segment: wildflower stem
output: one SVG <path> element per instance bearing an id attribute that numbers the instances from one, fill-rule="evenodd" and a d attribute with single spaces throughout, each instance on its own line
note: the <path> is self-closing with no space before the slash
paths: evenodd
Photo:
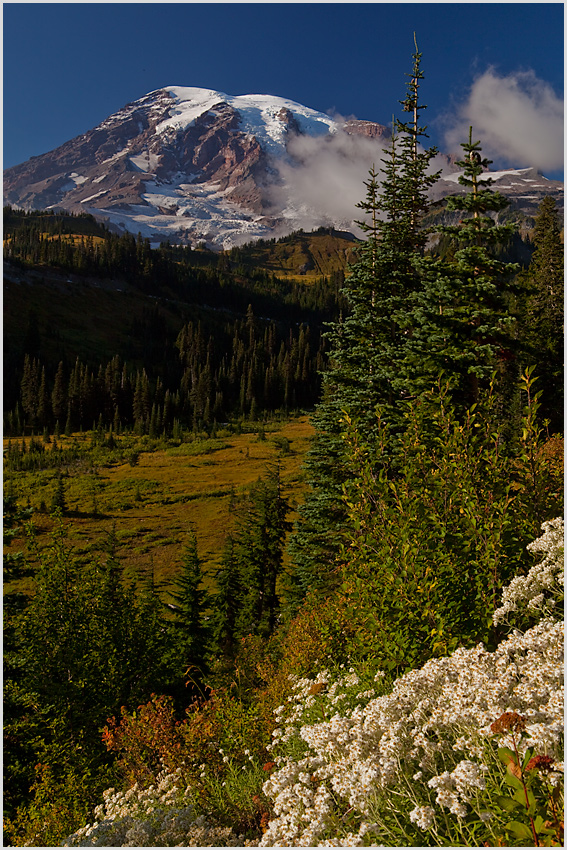
<path id="1" fill-rule="evenodd" d="M 527 788 L 524 777 L 524 772 L 522 766 L 522 764 L 518 750 L 514 730 L 512 730 L 512 740 L 517 763 L 520 773 L 520 779 L 524 791 L 525 803 L 534 841 L 534 846 L 539 847 L 540 845 L 538 841 L 537 834 L 535 827 L 534 821 L 529 812 L 530 805 Z"/>

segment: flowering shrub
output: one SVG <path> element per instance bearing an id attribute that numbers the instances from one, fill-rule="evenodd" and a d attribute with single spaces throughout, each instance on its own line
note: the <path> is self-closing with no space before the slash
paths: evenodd
<path id="1" fill-rule="evenodd" d="M 124 794 L 109 790 L 96 813 L 97 821 L 72 835 L 65 846 L 451 846 L 562 846 L 563 623 L 551 619 L 549 599 L 556 597 L 563 526 L 559 519 L 543 525 L 544 534 L 529 547 L 545 557 L 519 584 L 516 579 L 504 589 L 502 610 L 521 613 L 524 607 L 543 618 L 524 633 L 515 630 L 490 653 L 481 644 L 472 649 L 460 648 L 448 657 L 436 658 L 400 677 L 389 688 L 384 674 L 368 663 L 365 671 L 321 669 L 313 678 L 292 676 L 290 695 L 275 711 L 276 724 L 262 797 L 253 791 L 261 773 L 248 751 L 244 751 L 252 765 L 237 766 L 220 748 L 219 755 L 230 766 L 222 783 L 216 783 L 203 763 L 199 784 L 186 788 L 179 771 L 159 776 L 157 784 L 144 791 L 136 785 Z M 256 805 L 263 834 L 255 839 L 236 834 L 219 815 L 228 800 L 241 796 L 237 806 Z M 215 815 L 197 814 L 199 794 L 207 790 Z"/>
<path id="2" fill-rule="evenodd" d="M 521 785 L 511 789 L 529 800 L 527 781 L 510 772 L 510 764 L 522 778 L 534 758 L 546 760 L 549 794 L 544 802 L 552 807 L 538 824 L 541 835 L 553 820 L 553 809 L 557 807 L 557 790 L 562 777 L 561 746 L 563 734 L 563 624 L 546 618 L 524 634 L 516 631 L 490 653 L 481 644 L 473 649 L 459 649 L 449 657 L 432 660 L 396 680 L 390 694 L 371 698 L 352 673 L 330 685 L 326 670 L 313 679 L 296 680 L 290 703 L 277 709 L 278 728 L 273 732 L 278 768 L 264 785 L 264 793 L 273 800 L 275 816 L 262 839 L 261 846 L 339 846 L 377 844 L 498 844 L 508 837 L 532 841 L 533 835 L 524 823 L 510 820 L 510 813 L 521 800 L 502 794 L 504 762 L 507 776 Z M 547 614 L 553 607 L 548 601 L 557 591 L 563 542 L 563 521 L 555 520 L 543 525 L 544 535 L 529 546 L 531 552 L 544 552 L 545 558 L 521 581 L 515 578 L 503 592 L 502 610 L 511 611 L 526 604 L 533 614 Z M 521 734 L 501 721 L 508 711 L 524 719 Z M 529 803 L 525 811 L 535 829 Z M 348 711 L 340 710 L 341 703 L 352 703 Z M 313 722 L 318 710 L 321 720 Z"/>
<path id="3" fill-rule="evenodd" d="M 503 621 L 513 623 L 522 617 L 550 616 L 556 611 L 563 601 L 564 568 L 563 564 L 564 548 L 564 525 L 562 517 L 542 524 L 543 535 L 527 546 L 528 551 L 535 553 L 543 553 L 543 559 L 529 570 L 527 576 L 518 576 L 503 590 L 501 606 L 494 613 L 493 620 L 495 624 Z"/>
<path id="4" fill-rule="evenodd" d="M 492 741 L 491 723 L 510 708 L 527 716 L 527 735 L 521 743 L 524 753 L 530 746 L 551 757 L 559 772 L 563 721 L 561 661 L 563 646 L 563 625 L 545 620 L 524 635 L 515 633 L 490 654 L 481 646 L 471 650 L 458 649 L 451 657 L 432 660 L 395 681 L 391 694 L 379 696 L 323 722 L 305 723 L 297 701 L 288 717 L 282 710 L 275 740 L 285 745 L 297 738 L 306 746 L 300 760 L 285 753 L 277 758 L 278 769 L 263 786 L 265 794 L 272 798 L 275 815 L 261 841 L 261 846 L 341 846 L 383 843 L 388 845 L 423 844 L 461 844 L 496 843 L 497 832 L 507 821 L 493 815 L 491 801 L 501 781 L 497 750 Z M 307 711 L 312 710 L 310 699 L 314 682 L 299 682 Z"/>
<path id="5" fill-rule="evenodd" d="M 180 781 L 180 770 L 173 773 L 161 773 L 157 779 L 157 784 L 145 789 L 139 788 L 137 784 L 124 793 L 110 789 L 104 793 L 104 803 L 95 810 L 95 822 L 82 828 L 67 839 L 63 846 L 233 846 L 242 846 L 242 839 L 226 827 L 211 826 L 203 816 L 197 816 L 188 791 Z"/>

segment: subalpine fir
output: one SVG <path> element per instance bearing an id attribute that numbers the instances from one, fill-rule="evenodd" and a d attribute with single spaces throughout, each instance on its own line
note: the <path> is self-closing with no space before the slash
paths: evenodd
<path id="1" fill-rule="evenodd" d="M 181 569 L 169 594 L 173 604 L 168 604 L 172 615 L 170 630 L 172 641 L 172 666 L 176 667 L 180 678 L 186 675 L 193 681 L 198 681 L 206 669 L 206 657 L 210 639 L 205 613 L 210 601 L 204 586 L 201 561 L 198 554 L 196 534 L 191 530 L 182 556 Z"/>
<path id="2" fill-rule="evenodd" d="M 564 317 L 563 303 L 564 293 L 564 254 L 560 218 L 553 198 L 547 196 L 540 205 L 535 219 L 532 240 L 535 248 L 530 265 L 522 280 L 525 290 L 525 302 L 521 323 L 521 336 L 526 348 L 523 358 L 525 365 L 534 367 L 534 374 L 537 378 L 536 389 L 541 392 L 541 418 L 548 420 L 551 433 L 562 432 L 564 419 L 563 399 L 564 395 Z"/>
<path id="3" fill-rule="evenodd" d="M 422 220 L 428 208 L 427 192 L 440 176 L 430 168 L 437 149 L 422 150 L 421 144 L 428 129 L 420 124 L 420 112 L 425 108 L 419 101 L 419 89 L 422 78 L 421 57 L 416 45 L 406 98 L 401 102 L 404 112 L 411 114 L 408 122 L 395 121 L 390 146 L 383 158 L 382 179 L 373 166 L 366 184 L 366 198 L 359 206 L 366 216 L 360 225 L 366 236 L 343 290 L 350 310 L 341 321 L 330 326 L 328 337 L 331 343 L 330 368 L 324 376 L 323 399 L 315 414 L 316 436 L 306 464 L 311 487 L 290 545 L 290 551 L 296 567 L 297 584 L 305 594 L 310 588 L 325 593 L 335 582 L 334 561 L 348 530 L 341 489 L 349 476 L 342 439 L 345 415 L 357 422 L 370 439 L 377 426 L 376 407 L 380 409 L 382 418 L 394 427 L 401 422 L 400 407 L 408 393 L 401 369 L 408 338 L 404 317 L 413 294 L 421 284 L 413 260 L 424 252 L 428 234 L 422 229 Z"/>
<path id="4" fill-rule="evenodd" d="M 517 375 L 517 347 L 510 307 L 515 290 L 513 278 L 520 268 L 515 264 L 502 262 L 495 256 L 497 248 L 509 241 L 515 230 L 515 224 L 499 224 L 496 217 L 510 205 L 502 194 L 489 190 L 493 180 L 484 173 L 492 161 L 482 157 L 480 142 L 474 141 L 470 127 L 468 142 L 462 144 L 464 158 L 456 163 L 463 171 L 458 182 L 467 189 L 466 194 L 451 196 L 445 204 L 449 212 L 458 211 L 463 217 L 458 224 L 443 226 L 438 231 L 453 242 L 452 260 L 442 260 L 432 255 L 412 258 L 421 285 L 414 293 L 405 315 L 400 317 L 406 328 L 407 342 L 401 376 L 411 396 L 416 396 L 436 385 L 440 377 L 451 384 L 451 399 L 458 409 L 465 409 L 477 401 L 481 388 L 487 387 L 494 372 L 499 373 L 501 392 L 506 393 Z"/>

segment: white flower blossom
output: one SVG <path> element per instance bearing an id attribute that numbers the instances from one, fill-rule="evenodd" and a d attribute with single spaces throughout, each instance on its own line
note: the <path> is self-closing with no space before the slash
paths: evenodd
<path id="1" fill-rule="evenodd" d="M 429 830 L 435 825 L 435 812 L 433 808 L 429 806 L 420 806 L 413 809 L 410 813 L 410 821 L 416 824 L 420 829 Z"/>
<path id="2" fill-rule="evenodd" d="M 369 817 L 373 793 L 397 786 L 406 774 L 433 790 L 436 804 L 460 820 L 464 818 L 475 795 L 485 789 L 485 766 L 482 760 L 484 742 L 490 735 L 490 723 L 506 711 L 514 710 L 527 718 L 527 733 L 522 750 L 532 744 L 544 752 L 560 756 L 563 724 L 562 677 L 563 625 L 547 619 L 523 634 L 515 632 L 490 653 L 481 646 L 458 650 L 450 657 L 431 660 L 420 669 L 409 672 L 394 683 L 392 693 L 372 699 L 342 714 L 334 714 L 321 722 L 303 723 L 295 702 L 294 714 L 295 738 L 308 745 L 303 760 L 286 757 L 264 785 L 264 793 L 273 800 L 275 814 L 260 842 L 261 846 L 288 845 L 302 846 L 307 839 L 315 845 L 326 840 L 331 814 L 327 795 L 317 831 L 312 820 L 307 828 L 304 813 L 319 816 L 318 801 L 308 795 L 303 781 L 308 773 L 319 782 L 318 793 L 326 786 L 333 799 L 344 802 L 364 823 Z M 451 764 L 450 770 L 437 770 L 437 764 Z M 309 693 L 308 682 L 302 682 L 300 692 Z"/>
<path id="3" fill-rule="evenodd" d="M 527 546 L 528 551 L 535 553 L 544 553 L 543 559 L 529 570 L 526 576 L 517 576 L 503 590 L 501 607 L 494 612 L 493 623 L 508 622 L 511 614 L 526 608 L 530 613 L 538 612 L 544 615 L 550 615 L 563 595 L 564 575 L 564 525 L 562 517 L 542 523 L 543 535 Z"/>
<path id="4" fill-rule="evenodd" d="M 163 773 L 158 777 L 157 785 L 151 789 L 140 789 L 137 784 L 123 794 L 111 788 L 103 794 L 104 804 L 96 808 L 96 821 L 80 829 L 64 841 L 63 846 L 99 846 L 112 847 L 133 846 L 144 847 L 185 846 L 196 847 L 245 846 L 244 838 L 234 834 L 230 828 L 212 826 L 201 816 L 197 816 L 188 798 L 189 790 L 180 787 L 181 779 L 180 771 L 171 774 Z"/>

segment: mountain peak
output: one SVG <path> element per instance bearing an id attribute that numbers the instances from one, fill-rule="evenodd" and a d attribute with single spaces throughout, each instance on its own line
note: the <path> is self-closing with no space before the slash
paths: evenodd
<path id="1" fill-rule="evenodd" d="M 173 85 L 152 91 L 114 113 L 90 131 L 45 154 L 5 171 L 5 200 L 16 207 L 27 209 L 63 208 L 70 211 L 91 213 L 114 229 L 123 229 L 149 237 L 154 244 L 164 240 L 192 244 L 204 241 L 213 246 L 226 248 L 261 237 L 281 236 L 299 228 L 312 229 L 325 225 L 355 232 L 356 204 L 360 199 L 369 167 L 383 157 L 383 141 L 390 133 L 385 126 L 369 121 L 335 118 L 285 98 L 268 94 L 231 95 L 211 89 Z M 541 182 L 525 169 L 499 180 L 499 188 L 531 203 L 542 194 Z M 443 195 L 455 190 L 448 167 L 448 181 L 440 187 Z M 563 185 L 545 187 L 559 196 Z"/>
<path id="2" fill-rule="evenodd" d="M 230 106 L 239 116 L 239 131 L 256 137 L 266 152 L 278 155 L 285 149 L 286 128 L 289 124 L 285 117 L 292 117 L 295 131 L 312 136 L 323 135 L 336 131 L 336 123 L 331 117 L 279 96 L 260 94 L 253 94 L 233 96 L 223 92 L 199 88 L 172 86 L 162 89 L 171 96 L 173 103 L 168 116 L 156 128 L 156 133 L 183 132 L 205 113 L 214 113 L 216 108 L 222 105 Z"/>

